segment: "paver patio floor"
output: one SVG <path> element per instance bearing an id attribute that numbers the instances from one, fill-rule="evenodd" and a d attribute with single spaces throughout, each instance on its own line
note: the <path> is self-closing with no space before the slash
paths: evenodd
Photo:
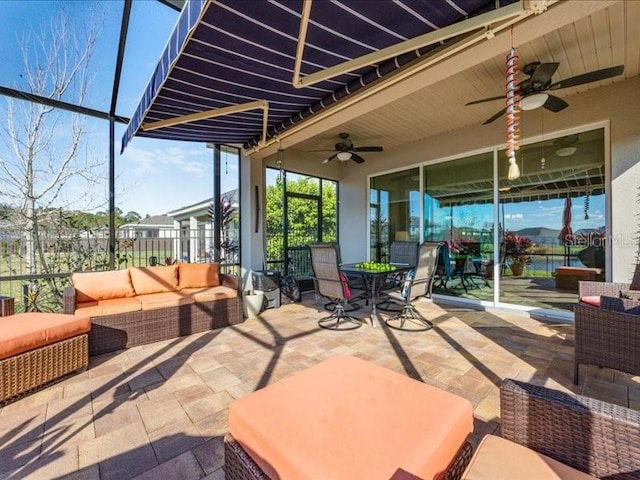
<path id="1" fill-rule="evenodd" d="M 337 332 L 318 329 L 317 319 L 327 314 L 311 294 L 305 294 L 303 303 L 283 305 L 236 326 L 92 358 L 88 370 L 7 405 L 0 410 L 0 479 L 35 478 L 122 479 L 224 479 L 223 438 L 228 429 L 227 410 L 231 401 L 339 353 L 354 355 L 462 396 L 472 401 L 476 420 L 473 441 L 499 428 L 498 388 L 505 376 L 583 394 L 640 409 L 640 389 L 638 379 L 606 369 L 584 368 L 581 387 L 573 386 L 573 325 L 546 322 L 504 311 L 481 311 L 435 304 L 425 299 L 418 302 L 420 311 L 436 325 L 431 331 L 407 333 L 368 324 L 355 331 Z M 355 313 L 367 319 L 367 309 Z"/>

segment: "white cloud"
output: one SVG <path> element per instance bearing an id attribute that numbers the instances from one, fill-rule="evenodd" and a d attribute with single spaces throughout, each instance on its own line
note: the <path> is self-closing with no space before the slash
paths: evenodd
<path id="1" fill-rule="evenodd" d="M 142 149 L 131 144 L 120 158 L 130 165 L 132 171 L 137 174 L 145 173 L 152 175 L 176 175 L 187 174 L 191 176 L 206 177 L 210 176 L 212 165 L 210 157 L 207 150 L 203 148 L 186 148 L 173 146 L 166 148 L 148 148 Z"/>

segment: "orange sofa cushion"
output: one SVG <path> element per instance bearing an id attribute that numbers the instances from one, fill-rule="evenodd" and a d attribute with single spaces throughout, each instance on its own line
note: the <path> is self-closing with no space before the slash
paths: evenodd
<path id="1" fill-rule="evenodd" d="M 187 294 L 180 292 L 163 292 L 157 293 L 143 295 L 139 295 L 135 298 L 142 304 L 142 310 L 151 310 L 169 307 L 174 307 L 182 305 L 188 305 L 194 303 L 193 297 Z"/>
<path id="2" fill-rule="evenodd" d="M 523 446 L 497 436 L 488 435 L 483 438 L 462 477 L 463 480 L 484 480 L 507 479 L 530 480 L 592 480 L 596 478 Z"/>
<path id="3" fill-rule="evenodd" d="M 136 295 L 141 295 L 164 292 L 171 292 L 177 290 L 178 282 L 178 269 L 177 265 L 172 265 L 168 266 L 144 267 L 129 267 L 132 282 Z"/>
<path id="4" fill-rule="evenodd" d="M 220 285 L 219 272 L 219 263 L 205 264 L 180 263 L 178 267 L 179 271 L 179 285 L 180 289 L 202 287 L 215 287 Z"/>
<path id="5" fill-rule="evenodd" d="M 238 295 L 238 291 L 230 287 L 220 286 L 214 287 L 192 288 L 181 289 L 181 292 L 190 294 L 196 302 L 206 302 L 227 299 L 236 298 Z"/>
<path id="6" fill-rule="evenodd" d="M 88 316 L 32 312 L 34 313 L 22 313 L 0 319 L 0 359 L 7 358 L 89 332 L 90 328 L 90 320 Z"/>
<path id="7" fill-rule="evenodd" d="M 473 429 L 472 405 L 468 400 L 351 356 L 337 356 L 232 402 L 229 411 L 229 428 L 232 435 L 270 478 L 287 479 L 372 479 L 409 478 L 413 475 L 425 479 L 440 478 Z"/>
<path id="8" fill-rule="evenodd" d="M 72 273 L 71 280 L 76 292 L 76 303 L 83 303 L 118 298 L 133 297 L 136 293 L 133 288 L 129 271 L 127 270 L 116 270 L 111 271 Z"/>
<path id="9" fill-rule="evenodd" d="M 76 314 L 85 315 L 90 317 L 94 317 L 127 313 L 141 310 L 142 306 L 139 300 L 135 297 L 133 298 L 123 298 L 117 299 L 101 300 L 94 302 L 77 303 L 75 311 Z"/>

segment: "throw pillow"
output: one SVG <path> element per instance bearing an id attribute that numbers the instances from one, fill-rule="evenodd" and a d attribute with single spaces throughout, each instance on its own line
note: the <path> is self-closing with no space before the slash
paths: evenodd
<path id="1" fill-rule="evenodd" d="M 340 273 L 340 279 L 342 283 L 344 296 L 348 300 L 352 297 L 352 293 L 349 287 L 348 282 L 347 276 L 343 273 Z"/>
<path id="2" fill-rule="evenodd" d="M 415 278 L 415 270 L 412 270 L 407 273 L 401 294 L 404 299 L 408 299 L 409 294 L 413 279 Z"/>

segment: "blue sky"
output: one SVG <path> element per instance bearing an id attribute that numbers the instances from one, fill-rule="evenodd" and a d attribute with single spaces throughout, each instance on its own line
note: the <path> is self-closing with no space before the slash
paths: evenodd
<path id="1" fill-rule="evenodd" d="M 135 137 L 122 156 L 119 155 L 120 141 L 126 126 L 116 123 L 116 206 L 125 211 L 136 211 L 141 214 L 160 214 L 210 197 L 212 193 L 212 151 L 199 143 L 176 142 Z M 50 18 L 65 10 L 75 26 L 93 20 L 101 25 L 101 29 L 90 69 L 93 76 L 91 92 L 84 106 L 109 111 L 122 12 L 123 2 L 116 0 L 94 2 L 80 1 L 28 0 L 24 1 L 2 0 L 0 4 L 0 16 L 3 20 L 0 37 L 3 47 L 0 51 L 0 85 L 23 90 L 26 88 L 20 76 L 22 68 L 20 41 L 27 32 L 46 30 Z M 178 16 L 178 12 L 154 0 L 137 0 L 133 3 L 117 108 L 118 115 L 130 117 L 135 110 Z M 108 154 L 108 122 L 88 119 L 87 124 L 90 131 L 91 154 L 104 157 L 106 174 Z M 237 165 L 229 163 L 228 175 L 223 174 L 222 191 L 237 187 Z M 97 192 L 97 209 L 106 209 L 107 189 L 106 183 L 103 192 Z M 6 108 L 6 99 L 0 96 L 0 110 Z M 4 145 L 0 144 L 0 155 L 8 155 Z"/>
<path id="2" fill-rule="evenodd" d="M 562 229 L 562 217 L 565 203 L 565 199 L 550 199 L 548 200 L 536 200 L 513 203 L 504 203 L 500 210 L 500 217 L 504 212 L 504 223 L 502 218 L 499 220 L 507 230 L 517 231 L 525 228 L 542 227 L 558 230 Z M 596 229 L 605 226 L 604 195 L 592 195 L 589 200 L 588 219 L 585 219 L 585 205 L 584 196 L 572 199 L 572 227 L 575 232 L 581 229 Z M 453 226 L 460 228 L 466 227 L 485 228 L 493 223 L 493 205 L 489 204 L 457 206 L 453 208 Z M 448 207 L 440 209 L 436 208 L 434 221 L 446 225 L 451 219 L 450 211 Z M 412 203 L 411 214 L 415 216 L 419 215 L 419 196 Z"/>

